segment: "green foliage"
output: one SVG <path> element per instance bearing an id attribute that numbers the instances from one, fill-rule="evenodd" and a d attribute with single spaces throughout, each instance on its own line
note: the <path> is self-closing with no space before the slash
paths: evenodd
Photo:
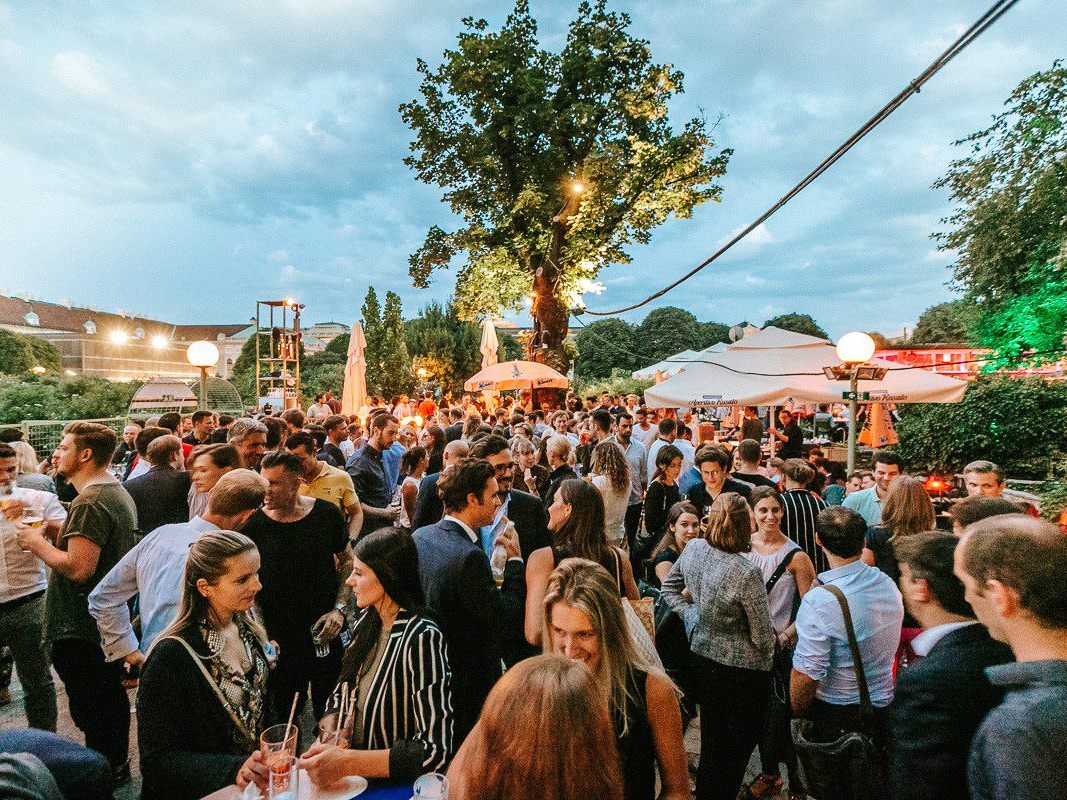
<path id="1" fill-rule="evenodd" d="M 1053 467 L 1053 473 L 1057 475 L 1057 479 L 1047 481 L 1038 489 L 1037 493 L 1041 499 L 1041 512 L 1043 517 L 1051 521 L 1058 522 L 1065 509 L 1067 509 L 1067 458 Z"/>
<path id="2" fill-rule="evenodd" d="M 704 349 L 718 343 L 728 343 L 730 326 L 722 323 L 710 321 L 702 324 L 702 338 L 699 347 L 691 349 Z"/>
<path id="3" fill-rule="evenodd" d="M 636 334 L 637 353 L 641 356 L 644 363 L 636 365 L 641 367 L 653 364 L 687 349 L 698 349 L 704 340 L 704 329 L 692 313 L 672 306 L 652 310 L 637 327 Z"/>
<path id="4" fill-rule="evenodd" d="M 1047 279 L 1035 289 L 1002 302 L 993 312 L 982 317 L 978 327 L 981 343 L 993 349 L 1007 364 L 1038 364 L 1054 362 L 1062 358 L 1067 339 L 1067 273 L 1064 267 L 1064 261 L 1060 260 L 1046 264 Z M 989 364 L 986 370 L 991 370 L 1005 362 L 998 361 Z M 1027 357 L 1027 351 L 1035 354 Z"/>
<path id="5" fill-rule="evenodd" d="M 1049 474 L 1050 465 L 1067 458 L 1067 383 L 1046 381 L 1040 378 L 1014 378 L 1003 376 L 981 376 L 970 384 L 962 402 L 955 404 L 923 404 L 902 406 L 897 430 L 900 442 L 897 448 L 911 467 L 957 471 L 971 460 L 988 459 L 1002 466 L 1011 478 L 1044 480 Z"/>
<path id="6" fill-rule="evenodd" d="M 61 355 L 53 344 L 36 336 L 14 333 L 0 328 L 0 374 L 21 375 L 29 372 L 35 366 L 43 367 L 48 370 L 59 370 L 61 366 Z"/>
<path id="7" fill-rule="evenodd" d="M 71 420 L 125 416 L 138 384 L 110 382 L 99 378 L 82 376 L 71 378 L 46 375 L 20 378 L 0 376 L 0 423 L 5 424 L 44 419 Z"/>
<path id="8" fill-rule="evenodd" d="M 384 330 L 382 321 L 381 308 L 374 286 L 369 286 L 361 311 L 366 345 L 364 351 L 366 365 L 366 383 L 368 392 L 372 394 L 379 394 L 382 381 Z"/>
<path id="9" fill-rule="evenodd" d="M 594 380 L 588 380 L 576 379 L 573 386 L 576 393 L 581 397 L 596 395 L 604 392 L 622 395 L 633 394 L 641 397 L 644 391 L 654 385 L 654 381 L 632 378 L 630 374 L 620 369 L 616 369 L 608 378 Z"/>
<path id="10" fill-rule="evenodd" d="M 933 344 L 970 343 L 976 340 L 976 332 L 980 316 L 980 309 L 975 303 L 963 299 L 937 304 L 926 309 L 920 316 L 908 342 L 912 344 Z"/>
<path id="11" fill-rule="evenodd" d="M 649 43 L 631 35 L 629 16 L 607 10 L 606 0 L 580 3 L 560 52 L 542 49 L 527 0 L 518 0 L 500 31 L 490 31 L 486 20 L 465 19 L 456 49 L 446 51 L 437 69 L 419 60 L 420 98 L 399 107 L 403 119 L 415 134 L 406 162 L 421 181 L 444 188 L 444 199 L 463 225 L 450 233 L 434 225 L 410 260 L 410 272 L 416 287 L 427 286 L 435 269 L 448 267 L 457 255 L 467 255 L 457 277 L 456 302 L 460 314 L 469 319 L 518 307 L 532 291 L 536 297 L 532 310 L 540 342 L 548 346 L 554 366 L 563 366 L 568 308 L 608 264 L 630 262 L 629 247 L 649 242 L 652 230 L 672 216 L 686 219 L 701 202 L 720 199 L 721 187 L 714 182 L 724 173 L 730 151 L 715 153 L 704 119 L 690 119 L 677 131 L 668 123 L 668 101 L 683 89 L 681 72 L 653 62 Z"/>
<path id="12" fill-rule="evenodd" d="M 401 394 L 409 394 L 415 389 L 415 378 L 412 368 L 412 362 L 407 350 L 405 339 L 405 327 L 402 315 L 401 300 L 397 294 L 391 291 L 386 293 L 386 297 L 382 319 L 381 362 L 377 392 L 388 398 Z"/>
<path id="13" fill-rule="evenodd" d="M 405 323 L 405 334 L 408 351 L 415 360 L 414 367 L 426 369 L 429 374 L 427 381 L 455 393 L 462 393 L 462 383 L 480 369 L 481 359 L 479 348 L 481 333 L 479 325 L 459 318 L 454 302 L 450 299 L 444 305 L 434 300 L 423 308 L 415 318 Z M 503 338 L 498 331 L 498 340 Z"/>
<path id="14" fill-rule="evenodd" d="M 498 341 L 498 361 L 502 362 L 525 359 L 525 355 L 523 346 L 517 336 L 498 329 L 497 333 Z"/>
<path id="15" fill-rule="evenodd" d="M 345 363 L 318 363 L 301 370 L 301 381 L 302 393 L 305 403 L 309 403 L 318 395 L 327 391 L 332 391 L 335 397 L 340 398 L 343 390 Z"/>
<path id="16" fill-rule="evenodd" d="M 574 368 L 576 378 L 591 380 L 603 379 L 611 376 L 613 370 L 618 369 L 625 373 L 629 373 L 643 365 L 634 363 L 636 359 L 630 354 L 636 352 L 637 340 L 633 326 L 617 318 L 603 318 L 593 322 L 580 329 L 575 337 L 578 355 Z"/>
<path id="17" fill-rule="evenodd" d="M 341 334 L 330 341 L 323 350 L 318 353 L 307 356 L 302 362 L 302 375 L 307 370 L 328 365 L 344 365 L 347 361 L 347 353 L 350 340 L 350 334 Z"/>
<path id="18" fill-rule="evenodd" d="M 774 326 L 788 331 L 824 339 L 829 339 L 828 335 L 810 315 L 793 312 L 777 316 L 765 321 L 763 327 Z"/>

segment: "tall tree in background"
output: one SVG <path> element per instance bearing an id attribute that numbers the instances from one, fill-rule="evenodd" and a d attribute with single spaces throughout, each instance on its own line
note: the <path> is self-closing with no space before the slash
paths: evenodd
<path id="1" fill-rule="evenodd" d="M 480 369 L 481 355 L 479 348 L 481 334 L 479 326 L 458 316 L 454 302 L 450 299 L 444 305 L 434 300 L 426 305 L 416 317 L 405 323 L 405 334 L 408 353 L 419 361 L 419 365 L 429 371 L 431 380 L 456 393 L 462 391 L 462 383 Z"/>
<path id="2" fill-rule="evenodd" d="M 1067 321 L 1064 293 L 1067 284 L 1067 71 L 1058 60 L 1050 70 L 1033 74 L 1018 85 L 991 126 L 955 143 L 968 149 L 968 155 L 951 163 L 948 173 L 934 185 L 948 188 L 958 208 L 942 222 L 949 228 L 935 235 L 942 249 L 958 253 L 953 269 L 957 287 L 964 292 L 964 298 L 980 306 L 979 339 L 1012 362 L 1027 350 L 1063 350 Z M 1059 358 L 1055 351 L 1029 360 L 1037 362 Z"/>
<path id="3" fill-rule="evenodd" d="M 396 395 L 409 393 L 413 391 L 415 384 L 411 360 L 406 347 L 401 301 L 396 293 L 390 291 L 386 293 L 381 329 L 381 349 L 379 355 L 381 367 L 379 382 L 380 392 L 388 399 Z"/>
<path id="4" fill-rule="evenodd" d="M 361 308 L 362 323 L 364 330 L 366 345 L 364 352 L 366 364 L 366 381 L 368 392 L 375 394 L 382 394 L 381 388 L 383 367 L 382 356 L 384 333 L 380 304 L 375 290 L 372 285 L 368 290 Z"/>
<path id="5" fill-rule="evenodd" d="M 636 341 L 640 347 L 640 353 L 646 363 L 636 365 L 641 367 L 653 364 L 687 349 L 692 350 L 700 349 L 705 334 L 701 324 L 691 312 L 674 307 L 669 306 L 656 309 L 649 313 L 636 329 Z"/>
<path id="6" fill-rule="evenodd" d="M 966 300 L 957 300 L 933 305 L 921 314 L 909 339 L 909 343 L 921 344 L 971 343 L 976 338 L 979 319 L 979 308 L 973 303 Z"/>
<path id="7" fill-rule="evenodd" d="M 606 0 L 581 3 L 559 54 L 542 49 L 527 0 L 518 0 L 501 29 L 493 32 L 485 20 L 464 19 L 457 49 L 444 52 L 443 64 L 435 69 L 419 60 L 421 99 L 400 106 L 402 118 L 416 134 L 406 162 L 423 182 L 445 188 L 444 199 L 463 224 L 451 233 L 434 225 L 410 260 L 410 273 L 416 286 L 426 288 L 435 269 L 447 267 L 459 253 L 467 256 L 457 278 L 456 295 L 459 312 L 469 319 L 518 307 L 529 296 L 534 324 L 529 356 L 566 373 L 569 366 L 565 344 L 570 309 L 608 264 L 630 262 L 629 246 L 649 242 L 652 230 L 673 215 L 688 218 L 697 204 L 720 197 L 721 187 L 713 182 L 724 173 L 730 151 L 711 152 L 714 146 L 703 118 L 690 119 L 676 132 L 667 120 L 667 102 L 682 89 L 682 72 L 652 61 L 649 43 L 629 33 L 630 17 L 607 10 Z"/>
<path id="8" fill-rule="evenodd" d="M 635 352 L 637 339 L 633 326 L 617 318 L 605 318 L 593 322 L 580 329 L 574 339 L 579 353 L 574 369 L 575 377 L 586 379 L 603 379 L 611 376 L 614 369 L 621 369 L 628 373 L 645 365 L 634 363 L 636 359 L 630 354 Z"/>
<path id="9" fill-rule="evenodd" d="M 765 321 L 762 327 L 773 326 L 789 331 L 819 338 L 828 339 L 828 335 L 810 315 L 793 312 L 777 316 Z"/>

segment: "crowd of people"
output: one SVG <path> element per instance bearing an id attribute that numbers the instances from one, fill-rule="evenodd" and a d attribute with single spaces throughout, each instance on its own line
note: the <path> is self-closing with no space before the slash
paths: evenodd
<path id="1" fill-rule="evenodd" d="M 654 799 L 767 797 L 1028 798 L 1067 797 L 1067 537 L 1004 497 L 1005 476 L 987 460 L 963 468 L 967 496 L 939 515 L 921 481 L 893 451 L 875 451 L 871 469 L 849 474 L 805 441 L 790 411 L 766 430 L 754 408 L 731 427 L 707 430 L 687 411 L 649 412 L 636 397 L 567 397 L 563 408 L 533 407 L 528 394 L 505 398 L 490 411 L 475 397 L 453 403 L 428 395 L 371 400 L 359 415 L 344 416 L 323 395 L 310 407 L 234 418 L 205 411 L 167 414 L 115 431 L 94 423 L 73 423 L 43 465 L 17 434 L 0 443 L 1 500 L 0 642 L 10 653 L 23 689 L 27 728 L 0 733 L 1 778 L 31 797 L 104 798 L 129 777 L 130 686 L 136 682 L 137 743 L 144 800 L 196 800 L 228 785 L 266 787 L 271 761 L 259 738 L 267 727 L 312 717 L 321 730 L 302 731 L 299 761 L 319 787 L 353 775 L 407 783 L 428 772 L 446 774 L 453 798 L 583 798 Z M 55 669 L 86 747 L 57 736 Z M 699 718 L 699 760 L 690 766 L 682 733 Z M 758 749 L 760 774 L 746 783 L 746 769 Z"/>

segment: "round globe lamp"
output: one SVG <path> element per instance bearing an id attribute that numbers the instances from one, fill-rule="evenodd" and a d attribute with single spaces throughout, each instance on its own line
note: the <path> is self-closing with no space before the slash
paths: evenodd
<path id="1" fill-rule="evenodd" d="M 876 349 L 874 340 L 868 334 L 861 332 L 850 332 L 841 337 L 836 346 L 837 355 L 846 364 L 864 363 L 872 357 Z"/>
<path id="2" fill-rule="evenodd" d="M 206 409 L 206 387 L 208 375 L 208 369 L 215 366 L 219 361 L 220 353 L 216 345 L 208 341 L 198 341 L 190 344 L 187 350 L 187 359 L 191 365 L 199 368 L 200 372 L 198 409 Z"/>

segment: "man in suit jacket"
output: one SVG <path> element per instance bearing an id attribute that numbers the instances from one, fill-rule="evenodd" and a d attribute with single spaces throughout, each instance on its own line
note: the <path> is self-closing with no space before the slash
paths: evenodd
<path id="1" fill-rule="evenodd" d="M 448 411 L 448 417 L 450 424 L 444 428 L 446 443 L 456 441 L 461 438 L 463 430 L 463 409 L 453 408 Z"/>
<path id="2" fill-rule="evenodd" d="M 475 724 L 487 695 L 502 673 L 502 641 L 512 619 L 520 619 L 524 609 L 524 566 L 517 536 L 506 531 L 496 539 L 508 553 L 501 589 L 497 589 L 489 563 L 480 542 L 480 529 L 492 524 L 501 503 L 493 467 L 483 460 L 460 459 L 443 472 L 437 484 L 446 512 L 441 522 L 417 529 L 413 535 L 418 552 L 421 583 L 429 606 L 435 613 L 449 646 L 456 718 L 455 741 L 460 743 Z"/>
<path id="3" fill-rule="evenodd" d="M 125 481 L 123 485 L 133 499 L 137 509 L 138 530 L 141 535 L 146 535 L 162 525 L 189 522 L 188 496 L 190 489 L 190 477 L 188 473 L 177 470 L 173 465 L 181 451 L 181 442 L 176 435 L 169 434 L 153 439 L 147 447 L 146 456 L 151 466 L 147 472 L 135 478 Z"/>
<path id="4" fill-rule="evenodd" d="M 416 508 L 412 523 L 412 530 L 434 524 L 441 520 L 444 514 L 444 507 L 437 489 L 437 484 L 441 473 L 433 473 L 423 477 L 420 483 L 416 501 Z M 450 464 L 468 456 L 469 450 L 467 443 L 456 440 L 447 443 L 442 453 L 443 469 L 447 468 Z"/>
<path id="5" fill-rule="evenodd" d="M 958 540 L 949 534 L 931 533 L 909 537 L 896 545 L 901 567 L 900 587 L 906 607 L 925 630 L 911 642 L 920 660 L 898 674 L 895 697 L 890 712 L 892 750 L 890 772 L 894 800 L 964 800 L 968 799 L 967 760 L 972 738 L 984 716 L 1001 701 L 1002 691 L 989 684 L 984 668 L 1014 660 L 1010 647 L 992 639 L 984 626 L 978 623 L 964 596 L 964 586 L 953 573 L 953 559 Z"/>

